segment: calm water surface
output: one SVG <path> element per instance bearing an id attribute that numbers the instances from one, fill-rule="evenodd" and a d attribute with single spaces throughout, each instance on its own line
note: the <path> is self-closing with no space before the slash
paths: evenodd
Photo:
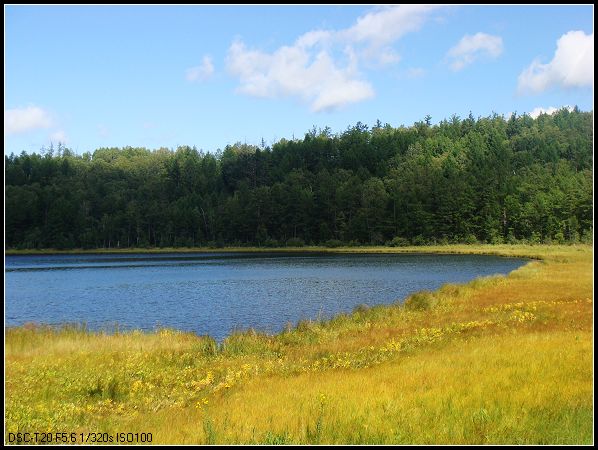
<path id="1" fill-rule="evenodd" d="M 288 322 L 295 324 L 302 319 L 328 318 L 340 312 L 350 312 L 358 304 L 387 304 L 403 300 L 411 293 L 424 289 L 436 289 L 446 282 L 465 282 L 480 276 L 508 273 L 524 264 L 525 260 L 490 256 L 464 255 L 430 255 L 266 254 L 172 254 L 5 256 L 5 326 L 19 325 L 30 321 L 48 324 L 84 322 L 92 329 L 112 329 L 116 323 L 122 329 L 136 328 L 146 330 L 168 327 L 210 335 L 220 340 L 236 329 L 252 328 L 271 333 L 281 331 Z"/>

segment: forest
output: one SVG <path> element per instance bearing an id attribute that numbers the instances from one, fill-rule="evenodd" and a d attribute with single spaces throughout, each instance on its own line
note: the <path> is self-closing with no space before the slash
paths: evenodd
<path id="1" fill-rule="evenodd" d="M 132 147 L 99 149 L 79 155 L 61 144 L 42 149 L 37 153 L 5 156 L 5 248 L 10 249 L 37 249 L 258 246 L 263 247 L 318 245 L 387 245 L 394 246 L 459 243 L 565 243 L 591 242 L 593 221 L 593 112 L 563 109 L 551 115 L 543 114 L 535 119 L 526 114 L 520 115 L 459 118 L 455 115 L 432 126 L 430 115 L 410 126 L 392 127 L 379 121 L 371 128 L 360 122 L 335 135 L 329 128 L 309 130 L 302 139 L 282 139 L 270 146 L 237 143 L 211 154 L 190 146 L 154 149 Z"/>

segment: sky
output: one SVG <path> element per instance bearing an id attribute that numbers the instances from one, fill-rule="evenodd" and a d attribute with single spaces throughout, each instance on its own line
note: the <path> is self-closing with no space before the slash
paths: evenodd
<path id="1" fill-rule="evenodd" d="M 433 124 L 456 115 L 464 119 L 470 112 L 476 117 L 511 113 L 536 115 L 576 105 L 583 111 L 593 110 L 594 51 L 593 36 L 593 5 L 561 6 L 424 6 L 420 5 L 242 6 L 44 6 L 5 5 L 4 51 L 4 132 L 5 154 L 38 151 L 60 141 L 78 154 L 104 147 L 176 148 L 181 145 L 195 146 L 204 152 L 215 152 L 237 142 L 268 146 L 281 139 L 301 138 L 314 127 L 340 133 L 359 122 L 373 127 L 377 120 L 394 127 L 409 126 L 429 115 Z"/>

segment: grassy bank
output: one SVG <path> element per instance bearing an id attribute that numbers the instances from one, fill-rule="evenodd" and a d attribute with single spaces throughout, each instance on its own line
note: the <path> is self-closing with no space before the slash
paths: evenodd
<path id="1" fill-rule="evenodd" d="M 588 246 L 451 246 L 404 248 L 347 248 L 327 251 L 488 253 L 539 259 L 505 276 L 485 277 L 464 285 L 449 284 L 436 291 L 413 294 L 403 305 L 362 307 L 324 322 L 304 322 L 273 337 L 249 331 L 230 336 L 220 346 L 211 338 L 166 329 L 150 333 L 131 332 L 116 334 L 91 333 L 73 326 L 57 330 L 32 325 L 5 330 L 5 419 L 7 432 L 44 431 L 86 433 L 151 432 L 154 443 L 309 443 L 400 444 L 413 443 L 588 444 L 593 442 L 593 351 L 592 248 Z"/>
<path id="2" fill-rule="evenodd" d="M 573 248 L 584 248 L 588 245 L 554 245 L 550 246 L 536 245 L 503 245 L 481 244 L 474 245 L 459 244 L 455 245 L 413 246 L 398 247 L 366 246 L 329 248 L 322 246 L 283 247 L 190 247 L 112 248 L 78 249 L 61 250 L 57 249 L 5 249 L 5 255 L 16 256 L 20 255 L 101 254 L 128 254 L 137 253 L 142 254 L 183 253 L 305 253 L 309 252 L 328 253 L 440 253 L 463 254 L 486 254 L 506 256 L 527 257 L 542 259 L 545 255 L 546 249 L 549 248 L 552 255 L 558 252 L 566 254 Z"/>

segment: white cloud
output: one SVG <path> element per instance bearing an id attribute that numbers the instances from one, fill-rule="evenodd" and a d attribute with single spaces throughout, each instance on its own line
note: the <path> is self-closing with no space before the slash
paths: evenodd
<path id="1" fill-rule="evenodd" d="M 407 77 L 413 79 L 417 79 L 422 77 L 426 75 L 426 70 L 422 68 L 418 67 L 410 67 L 412 68 L 408 68 L 406 73 Z"/>
<path id="2" fill-rule="evenodd" d="M 380 66 L 398 63 L 401 56 L 390 46 L 406 34 L 419 30 L 432 12 L 441 7 L 426 5 L 392 5 L 377 7 L 364 15 L 357 18 L 356 23 L 349 28 L 338 30 L 318 30 L 307 32 L 297 40 L 297 45 L 305 45 L 312 46 L 319 44 L 323 46 L 338 45 L 348 45 L 359 47 L 359 58 L 365 61 L 374 63 Z"/>
<path id="3" fill-rule="evenodd" d="M 551 115 L 563 108 L 565 108 L 570 111 L 573 111 L 573 107 L 569 105 L 566 105 L 560 108 L 553 107 L 551 106 L 547 108 L 539 107 L 534 108 L 529 114 L 529 116 L 535 119 L 541 115 L 542 114 L 546 114 Z"/>
<path id="4" fill-rule="evenodd" d="M 399 62 L 401 58 L 398 53 L 391 48 L 384 48 L 379 51 L 377 56 L 378 62 L 382 65 L 386 65 L 395 64 Z"/>
<path id="5" fill-rule="evenodd" d="M 313 30 L 305 33 L 298 38 L 295 44 L 300 47 L 312 47 L 318 44 L 329 43 L 333 37 L 334 33 L 330 31 L 322 30 Z"/>
<path id="6" fill-rule="evenodd" d="M 553 59 L 548 64 L 543 64 L 537 59 L 518 76 L 518 89 L 520 93 L 538 93 L 555 86 L 568 88 L 575 87 L 593 87 L 594 65 L 594 51 L 593 34 L 587 35 L 582 31 L 570 31 L 558 39 L 557 46 Z"/>
<path id="7" fill-rule="evenodd" d="M 312 111 L 320 111 L 337 109 L 349 104 L 367 100 L 375 95 L 373 87 L 360 73 L 359 68 L 362 63 L 376 67 L 397 63 L 401 59 L 391 45 L 405 34 L 418 30 L 436 7 L 416 5 L 379 7 L 358 18 L 353 26 L 340 30 L 311 30 L 298 37 L 292 45 L 282 46 L 272 52 L 265 52 L 258 49 L 249 49 L 242 40 L 238 39 L 231 44 L 227 57 L 227 68 L 232 75 L 238 77 L 240 84 L 237 91 L 247 95 L 266 98 L 294 97 L 309 105 Z"/>
<path id="8" fill-rule="evenodd" d="M 243 42 L 237 40 L 230 47 L 228 57 L 228 67 L 232 74 L 238 76 L 241 83 L 238 91 L 255 97 L 276 98 L 291 96 L 297 97 L 310 104 L 312 111 L 331 110 L 347 104 L 373 97 L 373 90 L 370 84 L 356 78 L 354 63 L 349 62 L 346 67 L 338 67 L 326 51 L 321 51 L 313 56 L 304 45 L 284 46 L 270 54 L 256 50 L 248 50 Z M 350 62 L 352 57 L 349 51 L 347 56 Z"/>
<path id="9" fill-rule="evenodd" d="M 49 138 L 50 142 L 66 144 L 68 140 L 66 133 L 62 130 L 56 130 L 56 131 L 50 134 Z"/>
<path id="10" fill-rule="evenodd" d="M 335 110 L 347 104 L 365 100 L 374 96 L 374 91 L 369 83 L 357 80 L 349 80 L 345 79 L 341 73 L 338 84 L 331 81 L 327 89 L 323 89 L 317 96 L 312 103 L 311 107 L 314 112 L 328 110 Z"/>
<path id="11" fill-rule="evenodd" d="M 45 109 L 35 106 L 27 106 L 29 107 L 5 110 L 4 121 L 4 131 L 6 135 L 11 135 L 24 133 L 38 129 L 43 129 L 51 127 L 53 122 L 51 115 Z"/>
<path id="12" fill-rule="evenodd" d="M 205 55 L 202 60 L 201 65 L 190 68 L 186 70 L 186 77 L 187 81 L 194 82 L 199 82 L 208 80 L 214 72 L 214 66 L 211 58 L 209 55 Z"/>
<path id="13" fill-rule="evenodd" d="M 503 43 L 501 37 L 479 32 L 474 35 L 466 35 L 459 41 L 457 45 L 450 49 L 447 54 L 447 57 L 452 60 L 450 66 L 453 71 L 458 71 L 482 57 L 496 58 L 503 52 Z"/>
<path id="14" fill-rule="evenodd" d="M 347 40 L 354 42 L 366 42 L 372 45 L 379 47 L 390 44 L 394 42 L 409 32 L 417 31 L 422 25 L 430 12 L 438 8 L 434 6 L 422 5 L 400 5 L 398 6 L 387 6 L 381 7 L 358 18 L 355 25 L 346 30 L 340 31 L 339 34 L 347 38 Z"/>

